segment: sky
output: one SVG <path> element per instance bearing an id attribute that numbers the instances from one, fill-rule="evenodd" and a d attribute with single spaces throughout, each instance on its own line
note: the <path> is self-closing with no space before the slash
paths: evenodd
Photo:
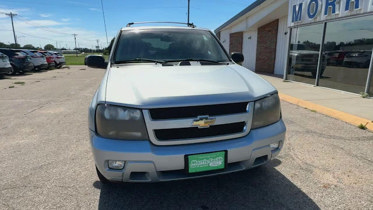
<path id="1" fill-rule="evenodd" d="M 22 46 L 26 44 L 31 44 L 37 47 L 43 47 L 47 44 L 52 44 L 60 48 L 74 48 L 74 38 L 73 34 L 77 34 L 77 47 L 86 48 L 93 48 L 99 43 L 100 48 L 106 47 L 107 43 L 104 24 L 101 4 L 101 0 L 63 0 L 59 1 L 33 0 L 0 0 L 0 41 L 7 44 L 14 43 L 13 35 L 10 17 L 4 14 L 10 12 L 18 14 L 14 18 L 15 29 L 18 43 Z M 187 0 L 102 0 L 104 8 L 108 39 L 109 42 L 116 35 L 120 28 L 125 27 L 127 23 L 131 22 L 152 21 L 166 21 L 187 22 Z M 197 27 L 214 30 L 232 17 L 251 4 L 255 0 L 190 0 L 190 22 L 194 23 Z"/>

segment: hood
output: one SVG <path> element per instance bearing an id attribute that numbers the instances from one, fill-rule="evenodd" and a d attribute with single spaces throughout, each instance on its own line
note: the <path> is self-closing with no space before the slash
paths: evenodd
<path id="1" fill-rule="evenodd" d="M 105 99 L 107 103 L 122 105 L 141 108 L 147 108 L 168 107 L 198 105 L 253 101 L 265 95 L 276 91 L 274 87 L 251 71 L 235 64 L 227 65 L 181 66 L 163 66 L 159 64 L 131 64 L 112 67 L 108 70 L 106 84 L 106 95 Z"/>

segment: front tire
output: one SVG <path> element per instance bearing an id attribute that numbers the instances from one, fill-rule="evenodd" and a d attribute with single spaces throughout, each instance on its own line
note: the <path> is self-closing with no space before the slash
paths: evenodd
<path id="1" fill-rule="evenodd" d="M 108 184 L 111 182 L 109 180 L 105 178 L 97 168 L 96 166 L 96 169 L 97 175 L 99 179 L 102 184 Z"/>
<path id="2" fill-rule="evenodd" d="M 12 68 L 11 69 L 8 73 L 10 75 L 15 75 L 16 74 L 16 70 L 14 65 L 11 65 Z"/>

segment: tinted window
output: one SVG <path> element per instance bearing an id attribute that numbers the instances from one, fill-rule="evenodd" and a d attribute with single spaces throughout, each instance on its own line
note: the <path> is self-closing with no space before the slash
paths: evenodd
<path id="1" fill-rule="evenodd" d="M 0 53 L 1 52 L 7 55 L 8 56 L 13 56 L 14 54 L 15 53 L 10 50 L 2 49 L 0 49 Z"/>
<path id="2" fill-rule="evenodd" d="M 33 56 L 34 55 L 31 51 L 23 50 L 22 52 L 30 56 Z"/>
<path id="3" fill-rule="evenodd" d="M 229 61 L 227 56 L 217 41 L 210 32 L 201 30 L 175 29 L 153 29 L 151 30 L 143 30 L 123 31 L 119 40 L 118 46 L 115 53 L 114 62 L 117 62 L 142 58 L 168 61 L 186 59 L 201 59 L 217 61 Z"/>
<path id="4" fill-rule="evenodd" d="M 19 51 L 14 53 L 17 55 L 20 56 L 26 56 L 28 55 L 24 52 Z"/>

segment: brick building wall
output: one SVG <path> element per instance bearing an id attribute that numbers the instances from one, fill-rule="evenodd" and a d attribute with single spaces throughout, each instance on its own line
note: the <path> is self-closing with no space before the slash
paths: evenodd
<path id="1" fill-rule="evenodd" d="M 258 28 L 257 47 L 256 66 L 255 71 L 257 72 L 261 72 L 273 74 L 275 65 L 276 53 L 277 38 L 278 30 L 278 24 L 279 20 L 278 19 L 274 21 L 262 26 Z"/>
<path id="2" fill-rule="evenodd" d="M 242 53 L 243 39 L 243 32 L 237 32 L 235 33 L 231 33 L 230 36 L 229 49 L 229 53 L 235 52 L 239 52 Z"/>

